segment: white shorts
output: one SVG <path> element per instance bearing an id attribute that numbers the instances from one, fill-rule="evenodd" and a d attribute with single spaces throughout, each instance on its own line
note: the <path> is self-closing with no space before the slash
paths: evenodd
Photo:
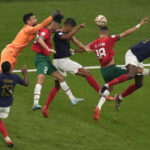
<path id="1" fill-rule="evenodd" d="M 142 62 L 140 63 L 137 58 L 132 52 L 131 50 L 128 50 L 125 56 L 125 62 L 126 66 L 130 64 L 135 66 L 138 67 L 143 68 L 143 63 Z"/>
<path id="2" fill-rule="evenodd" d="M 7 118 L 10 110 L 10 107 L 0 107 L 0 119 L 4 119 Z"/>
<path id="3" fill-rule="evenodd" d="M 65 72 L 70 72 L 70 73 L 75 75 L 81 67 L 82 68 L 83 68 L 82 65 L 81 65 L 78 63 L 74 61 L 73 61 L 69 58 L 63 58 L 61 59 L 53 59 L 53 64 L 63 76 L 67 76 L 67 73 Z"/>

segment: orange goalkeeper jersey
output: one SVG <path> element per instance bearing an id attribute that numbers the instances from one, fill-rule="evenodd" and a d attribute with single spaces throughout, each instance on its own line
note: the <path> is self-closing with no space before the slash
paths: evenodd
<path id="1" fill-rule="evenodd" d="M 43 27 L 48 25 L 53 19 L 53 18 L 54 17 L 50 16 L 41 23 L 33 27 L 28 25 L 24 25 L 24 26 L 17 35 L 12 43 L 7 45 L 5 49 L 6 51 L 10 51 L 14 56 L 19 56 L 20 54 L 26 46 L 28 46 L 33 39 L 34 39 L 37 32 L 38 31 Z"/>

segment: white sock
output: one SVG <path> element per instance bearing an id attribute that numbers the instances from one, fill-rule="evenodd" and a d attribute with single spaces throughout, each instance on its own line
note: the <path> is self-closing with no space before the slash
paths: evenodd
<path id="1" fill-rule="evenodd" d="M 144 68 L 143 71 L 143 75 L 148 76 L 150 75 L 150 69 L 148 69 Z"/>
<path id="2" fill-rule="evenodd" d="M 119 98 L 121 101 L 123 98 L 120 93 Z"/>
<path id="3" fill-rule="evenodd" d="M 106 101 L 106 100 L 110 93 L 108 90 L 105 90 L 104 94 L 103 95 L 100 99 L 99 103 L 98 104 L 99 109 L 101 110 L 101 109 L 103 105 Z"/>
<path id="4" fill-rule="evenodd" d="M 61 82 L 60 85 L 61 87 L 65 92 L 68 96 L 70 100 L 70 101 L 74 101 L 75 99 L 75 97 L 73 95 L 66 82 L 64 81 L 65 82 Z"/>
<path id="5" fill-rule="evenodd" d="M 36 84 L 34 92 L 34 105 L 38 105 L 39 103 L 40 96 L 42 87 L 42 85 L 38 84 Z"/>

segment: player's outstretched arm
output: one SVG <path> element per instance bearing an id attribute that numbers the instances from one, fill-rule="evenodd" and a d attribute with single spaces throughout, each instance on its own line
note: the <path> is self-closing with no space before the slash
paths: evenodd
<path id="1" fill-rule="evenodd" d="M 57 10 L 53 12 L 53 14 L 39 24 L 33 27 L 32 26 L 32 31 L 31 32 L 35 33 L 41 29 L 41 28 L 46 26 L 56 17 L 60 15 L 61 15 L 61 13 L 59 9 L 57 9 Z"/>
<path id="2" fill-rule="evenodd" d="M 82 49 L 83 50 L 89 52 L 90 50 L 90 48 L 86 46 L 82 43 L 81 43 L 74 35 L 71 39 L 75 45 Z M 81 51 L 80 50 L 80 52 L 81 52 Z M 82 50 L 82 52 L 83 52 L 83 51 Z"/>
<path id="3" fill-rule="evenodd" d="M 63 34 L 61 37 L 61 39 L 70 39 L 75 35 L 77 31 L 85 27 L 86 26 L 84 22 L 83 24 L 81 24 L 71 32 L 67 33 L 68 34 Z"/>
<path id="4" fill-rule="evenodd" d="M 139 24 L 132 28 L 131 28 L 120 34 L 120 38 L 123 38 L 131 34 L 137 30 L 143 25 L 148 23 L 148 19 L 150 18 L 146 17 L 145 18 L 141 20 Z"/>
<path id="5" fill-rule="evenodd" d="M 21 73 L 23 74 L 24 78 L 24 84 L 25 86 L 29 86 L 29 80 L 27 70 L 27 66 L 23 66 L 21 69 Z"/>
<path id="6" fill-rule="evenodd" d="M 49 52 L 56 53 L 56 51 L 52 49 L 49 48 L 41 37 L 40 36 L 37 40 L 37 41 L 43 48 Z"/>

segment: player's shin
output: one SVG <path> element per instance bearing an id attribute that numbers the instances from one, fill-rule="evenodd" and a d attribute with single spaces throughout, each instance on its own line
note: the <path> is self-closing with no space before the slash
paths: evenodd
<path id="1" fill-rule="evenodd" d="M 68 96 L 71 102 L 72 102 L 76 99 L 73 95 L 69 87 L 65 81 L 63 82 L 62 83 L 61 81 L 60 86 L 63 90 L 64 92 L 65 90 L 65 92 Z"/>
<path id="2" fill-rule="evenodd" d="M 34 106 L 38 106 L 39 105 L 39 101 L 41 93 L 42 85 L 40 84 L 36 84 L 34 92 Z"/>
<path id="3" fill-rule="evenodd" d="M 106 86 L 110 87 L 123 82 L 127 80 L 128 80 L 127 74 L 124 74 L 114 79 L 108 83 L 107 84 Z"/>
<path id="4" fill-rule="evenodd" d="M 6 139 L 6 137 L 8 137 L 7 131 L 5 125 L 1 119 L 0 121 L 0 131 Z"/>
<path id="5" fill-rule="evenodd" d="M 125 97 L 126 97 L 131 94 L 135 91 L 136 91 L 137 87 L 136 89 L 135 83 L 134 83 L 128 87 L 124 92 L 119 95 L 119 99 L 121 100 Z"/>
<path id="6" fill-rule="evenodd" d="M 87 82 L 99 93 L 100 89 L 100 87 L 95 79 L 91 74 L 90 76 L 86 77 Z"/>
<path id="7" fill-rule="evenodd" d="M 54 98 L 59 90 L 59 88 L 55 86 L 51 91 L 49 95 L 48 99 L 46 103 L 46 109 L 48 109 L 50 104 L 51 104 Z"/>
<path id="8" fill-rule="evenodd" d="M 108 90 L 105 90 L 104 94 L 102 95 L 98 104 L 97 106 L 101 111 L 101 109 L 103 105 L 106 101 L 106 100 L 110 93 Z"/>

